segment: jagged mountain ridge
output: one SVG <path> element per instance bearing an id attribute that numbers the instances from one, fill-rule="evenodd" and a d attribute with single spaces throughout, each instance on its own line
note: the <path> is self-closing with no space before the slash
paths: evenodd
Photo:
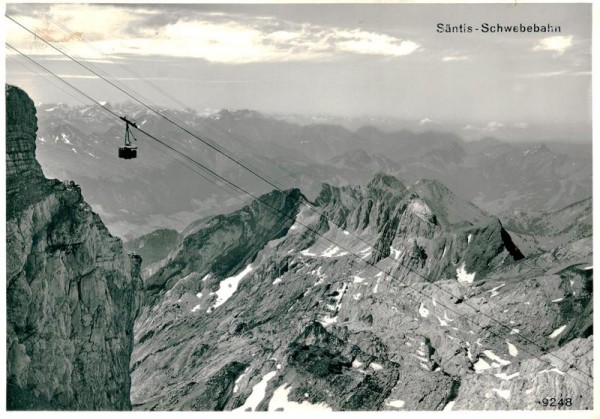
<path id="1" fill-rule="evenodd" d="M 585 398 L 573 402 L 582 409 L 591 404 L 591 392 L 581 382 L 591 367 L 591 329 L 577 319 L 578 306 L 591 310 L 590 270 L 583 264 L 590 261 L 591 240 L 585 239 L 549 254 L 523 259 L 499 221 L 452 194 L 439 183 L 428 181 L 407 188 L 395 177 L 378 175 L 366 186 L 335 187 L 326 184 L 312 204 L 296 190 L 291 192 L 308 204 L 299 206 L 279 191 L 265 197 L 296 216 L 294 221 L 277 220 L 257 203 L 232 214 L 209 219 L 196 226 L 144 281 L 154 290 L 136 323 L 136 343 L 132 363 L 132 400 L 136 409 L 263 410 L 314 408 L 339 410 L 524 409 L 534 409 L 550 389 L 559 388 L 565 393 L 582 394 Z M 547 354 L 542 362 L 514 345 L 542 354 L 520 337 L 518 330 L 581 370 L 565 365 Z M 261 218 L 271 233 L 240 249 L 238 237 L 252 237 L 263 228 Z M 518 331 L 510 334 L 488 317 L 494 317 Z M 555 270 L 557 257 L 566 263 L 562 270 Z M 464 208 L 470 208 L 463 219 L 456 219 Z M 376 252 L 355 236 L 376 246 Z M 325 214 L 333 224 L 310 208 Z M 537 318 L 536 324 L 527 323 L 528 318 Z M 378 265 L 360 264 L 360 259 Z M 480 311 L 474 314 L 466 304 Z"/>
<path id="2" fill-rule="evenodd" d="M 504 224 L 516 244 L 528 254 L 539 254 L 584 238 L 592 237 L 593 227 L 592 199 L 588 198 L 554 211 L 539 212 L 529 212 L 521 210 L 500 214 Z"/>
<path id="3" fill-rule="evenodd" d="M 355 131 L 331 124 L 299 125 L 274 119 L 251 111 L 224 111 L 206 117 L 187 110 L 160 109 L 171 118 L 180 120 L 218 146 L 227 148 L 247 164 L 276 180 L 283 189 L 298 187 L 312 200 L 319 192 L 322 181 L 338 186 L 366 183 L 380 170 L 411 182 L 425 178 L 437 179 L 445 183 L 458 195 L 495 214 L 510 209 L 542 210 L 557 209 L 591 195 L 591 160 L 580 157 L 586 153 L 568 155 L 559 151 L 536 151 L 535 147 L 513 145 L 490 139 L 468 143 L 449 133 L 430 131 L 415 133 L 405 130 L 385 133 L 374 127 L 364 127 Z M 116 146 L 122 142 L 124 128 L 96 107 L 69 108 L 64 106 L 45 105 L 40 108 L 40 137 L 45 141 L 40 144 L 39 155 L 42 165 L 49 175 L 75 179 L 83 188 L 85 196 L 113 231 L 122 237 L 133 238 L 159 228 L 182 229 L 195 219 L 240 208 L 245 202 L 237 190 L 230 194 L 210 184 L 150 145 L 151 141 L 139 139 L 140 158 L 125 165 L 116 156 Z M 273 187 L 252 176 L 232 162 L 212 151 L 159 117 L 132 105 L 114 105 L 114 109 L 137 120 L 140 126 L 175 145 L 187 155 L 198 159 L 214 170 L 258 195 L 269 191 Z M 98 177 L 104 180 L 99 188 Z"/>
<path id="4" fill-rule="evenodd" d="M 55 179 L 46 179 L 35 157 L 37 124 L 35 106 L 25 92 L 16 87 L 6 85 L 7 210 L 7 409 L 13 410 L 131 410 L 129 361 L 133 345 L 133 325 L 141 295 L 140 261 L 137 256 L 125 254 L 120 239 L 111 236 L 99 217 L 83 199 L 80 188 L 72 182 L 61 182 Z"/>

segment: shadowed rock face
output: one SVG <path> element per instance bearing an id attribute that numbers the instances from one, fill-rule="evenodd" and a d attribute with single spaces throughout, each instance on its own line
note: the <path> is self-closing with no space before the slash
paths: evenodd
<path id="1" fill-rule="evenodd" d="M 12 86 L 6 86 L 7 167 L 7 407 L 11 410 L 122 410 L 131 408 L 129 397 L 130 392 L 129 363 L 133 340 L 132 328 L 138 305 L 136 290 L 141 288 L 140 257 L 125 254 L 120 239 L 111 236 L 100 219 L 83 200 L 80 189 L 73 183 L 46 179 L 35 159 L 36 118 L 34 105 L 24 91 Z"/>
<path id="2" fill-rule="evenodd" d="M 276 191 L 262 197 L 290 215 L 294 220 L 273 213 L 255 202 L 236 212 L 205 220 L 194 228 L 145 279 L 152 291 L 136 321 L 134 352 L 132 356 L 132 404 L 139 410 L 294 410 L 303 408 L 333 410 L 394 410 L 491 409 L 541 409 L 537 402 L 550 393 L 582 395 L 572 403 L 580 410 L 591 406 L 591 346 L 591 271 L 585 267 L 591 259 L 591 239 L 584 239 L 533 257 L 524 257 L 499 221 L 454 195 L 438 182 L 425 181 L 407 188 L 396 178 L 379 174 L 366 186 L 325 186 L 312 204 L 295 190 L 296 200 Z M 544 352 L 556 354 L 535 359 Z"/>
<path id="3" fill-rule="evenodd" d="M 7 194 L 7 218 L 11 219 L 16 211 L 43 198 L 51 193 L 53 186 L 60 183 L 56 180 L 46 179 L 38 162 L 35 155 L 36 146 L 35 142 L 37 127 L 36 111 L 33 102 L 24 91 L 12 86 L 6 86 L 6 160 L 7 180 L 6 184 Z"/>

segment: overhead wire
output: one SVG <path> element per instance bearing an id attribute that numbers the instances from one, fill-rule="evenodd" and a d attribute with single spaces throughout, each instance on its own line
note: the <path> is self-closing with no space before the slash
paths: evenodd
<path id="1" fill-rule="evenodd" d="M 7 59 L 11 60 L 16 63 L 34 73 L 40 75 L 38 74 L 42 74 L 25 61 L 18 60 L 16 56 L 7 55 Z M 86 104 L 73 94 L 48 78 L 45 78 L 47 82 L 70 97 L 82 104 Z"/>
<path id="2" fill-rule="evenodd" d="M 262 204 L 288 218 L 294 219 L 292 216 L 274 207 L 268 203 L 246 191 L 240 188 L 237 185 L 231 184 L 247 194 L 251 195 L 257 201 L 261 202 Z M 357 254 L 346 249 L 338 244 L 343 250 L 345 250 L 357 257 L 359 262 L 363 262 L 380 271 L 385 275 L 395 279 L 400 279 L 372 263 L 365 261 Z M 64 80 L 62 81 L 77 91 L 85 96 L 90 100 L 95 101 L 100 106 L 115 117 L 119 118 L 119 115 L 114 112 L 72 85 Z M 482 330 L 484 329 L 471 319 L 447 306 L 442 303 L 437 303 L 456 314 L 461 318 L 474 324 Z M 302 223 L 297 220 L 294 220 L 299 224 L 314 232 L 318 236 L 336 245 L 336 243 L 322 234 L 315 230 L 313 228 Z M 25 56 L 27 58 L 46 71 L 50 72 L 51 74 L 60 79 L 61 78 L 36 62 Z M 159 139 L 148 133 L 143 130 L 138 130 L 155 140 L 162 143 Z M 546 351 L 542 348 L 540 348 L 544 353 L 566 362 L 557 356 Z M 433 298 L 418 290 L 416 290 L 408 284 L 407 286 L 428 298 Z M 519 345 L 522 350 L 536 358 L 540 357 L 523 348 Z M 500 335 L 493 331 L 489 331 L 487 332 L 494 336 L 501 337 Z M 202 164 L 193 159 L 189 159 L 196 164 L 202 167 Z M 570 374 L 567 374 L 586 385 L 588 384 L 583 381 L 578 379 Z M 8 44 L 6 45 L 21 54 L 23 54 L 15 48 Z M 573 366 L 574 368 L 587 375 L 586 373 Z M 173 149 L 175 152 L 180 153 L 178 150 Z M 352 264 L 356 263 L 352 260 Z M 411 295 L 409 297 L 414 299 Z M 400 282 L 404 282 L 401 279 Z M 413 270 L 412 272 L 416 274 Z"/>
<path id="3" fill-rule="evenodd" d="M 118 61 L 116 61 L 109 57 L 107 57 L 108 61 L 122 68 L 145 83 L 150 87 L 158 91 L 174 103 L 176 103 L 184 109 L 188 108 L 188 106 L 177 98 L 162 88 L 158 85 L 147 79 L 137 72 L 129 67 Z M 80 33 L 75 32 L 63 24 L 55 20 L 47 13 L 42 10 L 36 10 L 35 13 L 42 16 L 50 22 L 57 26 L 70 35 L 80 41 L 85 43 L 90 49 L 92 49 L 106 58 L 107 54 L 99 48 L 90 42 Z"/>
<path id="4" fill-rule="evenodd" d="M 180 152 L 142 129 L 137 128 L 139 131 L 158 142 L 169 148 L 191 162 L 200 166 L 221 180 L 244 193 L 268 206 L 268 204 L 260 200 L 260 198 L 254 194 L 245 190 L 194 159 Z M 360 260 L 381 271 L 384 275 L 389 276 L 403 282 L 400 278 L 395 277 L 374 264 L 363 260 L 361 256 L 355 253 L 326 237 L 309 227 L 305 226 L 327 241 L 339 247 L 343 250 L 355 256 Z M 158 111 L 134 97 L 132 98 L 165 119 L 201 141 L 219 153 L 224 154 L 223 152 L 202 139 L 186 128 L 180 126 L 169 118 L 163 115 Z M 410 272 L 423 279 L 428 283 L 454 298 L 461 298 L 443 288 L 408 266 L 396 261 L 399 265 L 404 267 Z M 535 346 L 542 351 L 564 362 L 568 362 L 547 351 L 539 344 L 517 332 L 512 339 L 520 338 L 530 344 Z M 512 331 L 512 327 L 508 326 L 484 313 L 468 303 L 463 304 L 507 330 Z M 282 190 L 233 158 L 225 154 L 226 158 L 227 157 L 289 197 L 289 192 Z M 104 79 L 105 78 L 99 75 L 72 57 L 56 48 L 50 43 L 44 39 L 41 39 L 47 44 L 89 71 Z M 305 205 L 313 211 L 326 219 L 339 228 L 343 228 L 312 206 L 300 199 L 301 204 Z M 381 250 L 366 241 L 361 237 L 351 232 L 347 232 L 369 246 L 376 252 L 380 253 L 385 258 L 388 256 Z M 443 306 L 447 309 L 465 319 L 481 327 L 471 319 L 447 306 Z M 17 22 L 9 16 L 6 16 L 10 19 L 26 30 L 31 33 L 29 29 Z M 537 356 L 528 351 L 524 347 L 519 347 L 525 352 L 537 358 Z M 414 290 L 425 296 L 426 298 L 431 299 L 432 297 L 421 292 L 411 287 Z M 488 330 L 487 332 L 499 337 L 507 337 L 508 335 L 502 336 Z M 575 366 L 574 368 L 591 378 L 591 376 Z M 110 81 L 105 79 L 111 85 Z M 279 209 L 274 210 L 281 212 Z"/>
<path id="5" fill-rule="evenodd" d="M 197 174 L 214 186 L 222 190 L 236 199 L 240 199 L 239 195 L 235 193 L 232 189 L 218 182 L 197 170 L 184 161 L 181 160 L 179 154 L 173 154 L 171 150 L 167 149 L 162 149 L 149 142 L 147 144 L 158 151 L 177 160 L 178 162 Z M 59 84 L 54 82 L 50 79 L 46 78 L 46 81 L 69 96 L 83 105 L 87 105 L 90 103 L 83 102 L 80 97 L 77 97 L 64 88 Z M 20 62 L 13 56 L 6 57 L 39 75 L 42 74 L 33 67 L 27 64 L 27 62 Z M 5 44 L 10 48 L 25 58 L 32 62 L 26 55 L 9 44 Z M 74 87 L 59 76 L 57 78 L 64 84 L 72 88 Z M 52 73 L 46 68 L 45 68 L 38 63 L 34 63 L 36 66 L 41 67 L 45 72 Z M 100 102 L 91 99 L 96 106 Z M 100 106 L 105 110 L 108 109 L 104 106 Z M 114 112 L 113 116 L 117 114 Z"/>
<path id="6" fill-rule="evenodd" d="M 87 40 L 82 33 L 75 32 L 63 24 L 55 20 L 47 13 L 41 10 L 37 10 L 36 13 L 43 16 L 47 20 L 60 28 L 71 36 L 86 44 L 91 49 L 105 58 L 110 62 L 118 66 L 145 83 L 149 87 L 154 89 L 173 102 L 178 105 L 183 109 L 191 109 L 188 105 L 162 88 L 157 84 L 146 78 L 130 67 L 118 61 L 113 60 L 111 57 L 99 48 Z M 293 177 L 294 179 L 299 180 L 298 175 L 284 166 L 275 161 L 271 161 L 270 163 L 275 164 L 277 168 L 282 170 Z M 220 125 L 215 125 L 214 128 L 227 135 L 231 136 L 231 133 L 226 132 Z M 184 123 L 179 118 L 177 122 Z M 231 150 L 225 150 L 231 153 Z"/>
<path id="7" fill-rule="evenodd" d="M 176 115 L 167 116 L 162 113 L 154 106 L 148 104 L 149 100 L 126 85 L 108 75 L 102 70 L 92 63 L 82 64 L 73 54 L 65 52 L 63 49 L 59 48 L 46 39 L 42 34 L 30 29 L 7 14 L 7 18 L 28 32 L 51 48 L 68 58 L 96 76 L 104 80 L 118 90 L 131 98 L 139 104 L 176 126 L 180 129 L 226 157 L 233 162 L 243 167 L 244 169 L 249 171 L 267 184 L 280 190 L 286 188 L 272 180 L 267 180 L 268 176 L 263 171 L 247 161 L 242 162 L 242 157 L 238 156 L 234 156 L 235 154 L 219 145 L 219 143 L 207 136 L 203 136 L 202 138 L 185 128 L 185 122 L 178 120 Z M 290 174 L 297 179 L 297 175 L 276 162 L 270 161 L 277 167 Z M 217 125 L 214 128 L 231 137 L 224 129 Z M 69 29 L 67 32 L 74 36 L 78 36 Z M 124 66 L 129 71 L 133 74 L 138 74 L 133 71 Z M 115 63 L 109 56 L 108 61 Z M 142 99 L 135 97 L 136 93 Z"/>

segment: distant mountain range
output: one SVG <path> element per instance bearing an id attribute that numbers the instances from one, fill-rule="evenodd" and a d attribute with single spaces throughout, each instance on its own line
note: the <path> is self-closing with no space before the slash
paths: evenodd
<path id="1" fill-rule="evenodd" d="M 584 145 L 573 145 L 569 148 L 559 144 L 517 145 L 490 138 L 468 143 L 451 133 L 435 131 L 414 132 L 406 130 L 387 132 L 370 125 L 354 130 L 331 124 L 300 125 L 246 110 L 235 111 L 225 110 L 206 116 L 187 110 L 161 109 L 169 118 L 179 121 L 217 147 L 225 149 L 256 172 L 273 180 L 280 188 L 299 187 L 309 198 L 317 195 L 323 182 L 334 185 L 363 184 L 379 171 L 395 175 L 408 182 L 426 178 L 440 180 L 464 199 L 472 201 L 488 212 L 497 214 L 518 209 L 537 211 L 557 209 L 591 196 L 591 158 Z M 38 158 L 47 176 L 73 179 L 80 185 L 87 199 L 114 233 L 128 239 L 159 228 L 181 229 L 195 219 L 241 207 L 248 198 L 238 191 L 219 188 L 190 171 L 152 141 L 138 134 L 139 159 L 130 161 L 118 160 L 115 150 L 122 141 L 125 127 L 97 106 L 69 107 L 62 105 L 41 105 L 38 110 L 39 137 Z M 133 117 L 141 127 L 255 194 L 265 193 L 274 188 L 160 117 L 131 104 L 113 105 L 115 112 Z"/>

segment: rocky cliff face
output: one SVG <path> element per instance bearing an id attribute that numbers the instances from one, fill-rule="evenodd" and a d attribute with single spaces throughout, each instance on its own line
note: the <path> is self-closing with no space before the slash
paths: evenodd
<path id="1" fill-rule="evenodd" d="M 52 410 L 56 409 L 91 410 L 121 410 L 130 408 L 129 362 L 133 341 L 132 328 L 138 305 L 136 291 L 140 288 L 139 257 L 126 254 L 119 239 L 112 237 L 100 219 L 83 200 L 80 189 L 71 182 L 63 183 L 45 178 L 35 158 L 36 117 L 34 105 L 25 92 L 15 87 L 6 86 L 7 170 L 7 408 L 13 410 Z"/>
<path id="2" fill-rule="evenodd" d="M 315 202 L 309 202 L 295 190 L 293 200 L 277 191 L 263 197 L 294 219 L 279 216 L 255 202 L 237 212 L 206 220 L 180 242 L 145 281 L 154 291 L 135 324 L 135 350 L 132 357 L 132 402 L 137 409 L 250 410 L 369 410 L 536 409 L 544 397 L 572 396 L 572 408 L 591 408 L 591 310 L 591 239 L 583 239 L 534 257 L 524 257 L 498 220 L 455 196 L 438 182 L 422 181 L 407 187 L 395 178 L 379 174 L 366 187 L 333 187 L 325 184 Z"/>
<path id="3" fill-rule="evenodd" d="M 7 194 L 7 217 L 11 218 L 15 212 L 44 197 L 51 193 L 53 186 L 58 185 L 59 181 L 46 179 L 35 156 L 36 144 L 37 119 L 34 104 L 24 91 L 15 87 L 6 86 L 6 146 Z"/>

